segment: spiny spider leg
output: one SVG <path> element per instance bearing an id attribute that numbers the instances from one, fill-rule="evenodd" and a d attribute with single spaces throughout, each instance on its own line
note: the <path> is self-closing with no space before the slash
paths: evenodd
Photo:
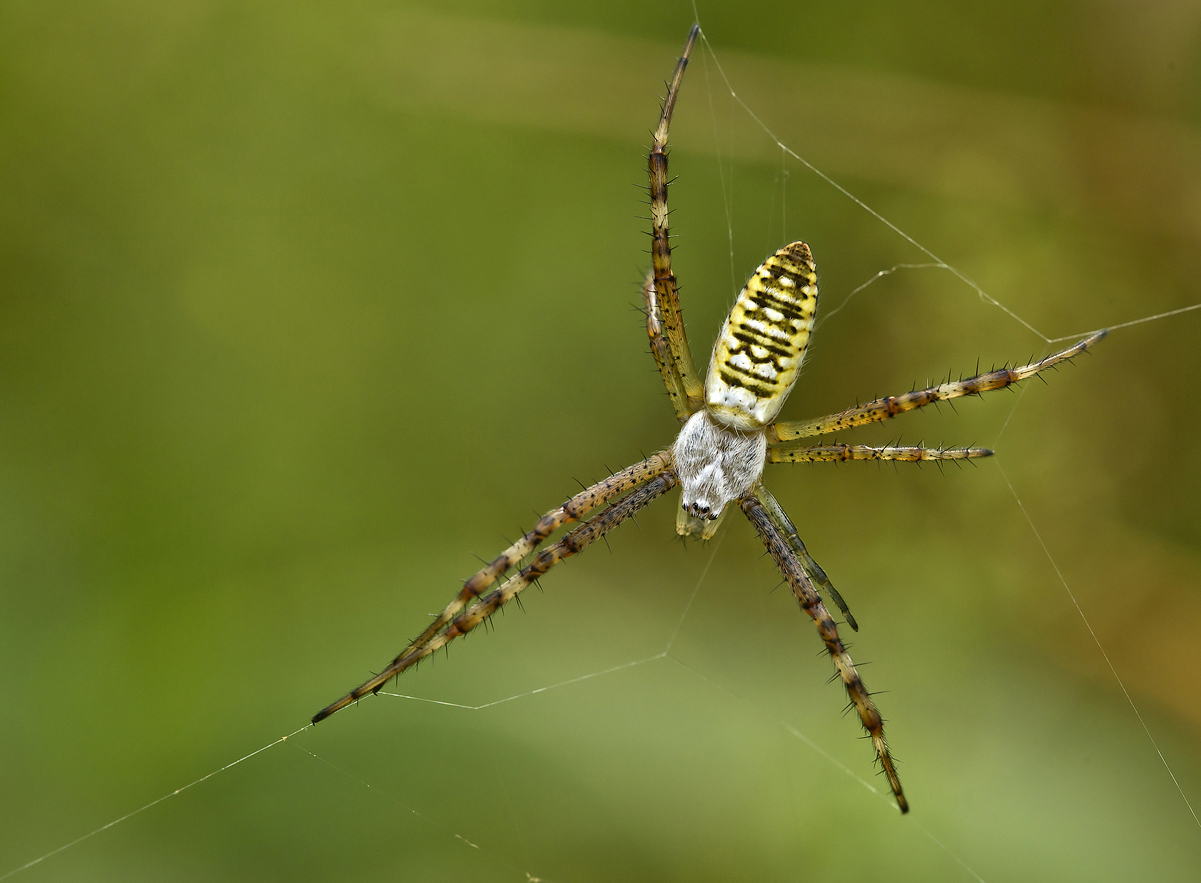
<path id="1" fill-rule="evenodd" d="M 793 523 L 781 505 L 765 486 L 761 484 L 755 489 L 755 493 L 778 529 L 784 534 L 800 559 L 800 563 L 809 577 L 838 607 L 853 630 L 858 631 L 858 625 L 846 602 L 832 584 L 822 567 L 812 558 Z"/>
<path id="2" fill-rule="evenodd" d="M 865 460 L 912 462 L 973 459 L 991 456 L 995 453 L 987 448 L 927 448 L 919 446 L 886 446 L 880 447 L 839 444 L 800 446 L 789 442 L 768 447 L 767 462 L 772 463 Z"/>
<path id="3" fill-rule="evenodd" d="M 404 662 L 398 673 L 421 657 L 431 654 L 458 636 L 466 634 L 497 611 L 560 561 L 579 553 L 676 485 L 677 480 L 674 472 L 668 470 L 605 509 L 589 520 L 564 536 L 561 540 L 540 553 L 534 561 L 499 587 L 489 592 L 452 620 L 427 648 Z"/>
<path id="4" fill-rule="evenodd" d="M 1003 388 L 1031 377 L 1046 369 L 1071 359 L 1105 337 L 1108 331 L 1101 330 L 1056 353 L 1038 361 L 1011 369 L 1003 368 L 958 381 L 951 381 L 921 390 L 912 391 L 902 395 L 885 397 L 832 415 L 804 422 L 777 423 L 768 428 L 768 440 L 772 443 L 822 435 L 892 418 L 901 413 L 941 401 Z"/>
<path id="5" fill-rule="evenodd" d="M 908 805 L 885 739 L 883 721 L 859 675 L 839 636 L 834 622 L 786 536 L 777 526 L 755 493 L 744 495 L 740 502 L 741 509 L 755 528 L 768 551 L 789 584 L 799 605 L 814 621 L 864 727 L 868 732 L 895 798 L 902 813 L 908 812 Z"/>
<path id="6" fill-rule="evenodd" d="M 515 566 L 559 527 L 578 520 L 602 504 L 664 474 L 672 465 L 670 452 L 660 452 L 578 493 L 561 506 L 545 514 L 532 529 L 485 567 L 468 579 L 456 597 L 418 638 L 414 639 L 382 673 L 315 715 L 311 721 L 316 723 L 371 692 L 377 691 L 389 678 L 430 653 L 430 647 L 470 601 L 479 597 L 505 572 Z M 563 539 L 559 545 L 596 522 L 595 518 Z M 596 518 L 602 518 L 612 511 L 611 507 Z M 507 581 L 506 587 L 521 574 Z M 672 474 L 670 487 L 676 480 Z M 447 640 L 442 640 L 438 647 L 443 646 Z M 529 566 L 520 573 L 530 571 Z"/>
<path id="7" fill-rule="evenodd" d="M 666 151 L 670 122 L 686 66 L 700 30 L 699 25 L 694 25 L 689 33 L 683 53 L 678 62 L 664 102 L 660 120 L 654 134 L 654 142 L 648 157 L 649 191 L 652 226 L 652 270 L 644 289 L 646 301 L 647 327 L 655 357 L 681 421 L 702 407 L 703 395 L 702 383 L 697 373 L 686 337 L 678 293 L 678 285 L 671 268 L 668 198 L 668 157 Z M 682 414 L 672 388 L 681 388 L 687 399 L 688 411 Z"/>
<path id="8" fill-rule="evenodd" d="M 681 423 L 685 422 L 693 411 L 682 380 L 676 370 L 669 343 L 663 332 L 657 301 L 653 270 L 650 270 L 644 283 L 643 290 L 651 352 L 654 357 L 677 419 Z"/>

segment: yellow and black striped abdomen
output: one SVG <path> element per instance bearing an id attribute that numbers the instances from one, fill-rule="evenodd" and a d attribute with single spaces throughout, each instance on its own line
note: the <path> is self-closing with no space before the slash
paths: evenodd
<path id="1" fill-rule="evenodd" d="M 739 295 L 718 336 L 705 385 L 705 407 L 714 419 L 738 431 L 752 431 L 763 428 L 774 420 L 797 379 L 815 315 L 818 297 L 816 271 L 808 245 L 799 241 L 783 247 L 760 266 Z"/>

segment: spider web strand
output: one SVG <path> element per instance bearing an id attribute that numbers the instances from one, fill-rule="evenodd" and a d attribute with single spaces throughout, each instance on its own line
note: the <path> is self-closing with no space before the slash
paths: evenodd
<path id="1" fill-rule="evenodd" d="M 500 862 L 513 870 L 523 874 L 529 879 L 537 879 L 511 861 L 501 853 L 491 849 L 487 850 L 461 834 L 455 832 L 386 791 L 371 784 L 357 775 L 317 754 L 304 746 L 297 744 L 297 748 L 323 764 L 395 804 L 435 828 L 453 837 L 469 847 L 486 854 L 494 861 Z"/>
<path id="2" fill-rule="evenodd" d="M 665 657 L 668 651 L 664 650 L 652 656 L 624 663 L 602 670 L 578 676 L 567 680 L 537 688 L 478 705 L 471 705 L 381 690 L 377 695 L 404 699 L 473 711 L 481 710 L 531 696 L 543 693 L 559 688 L 623 670 L 636 667 Z"/>
<path id="3" fill-rule="evenodd" d="M 731 168 L 731 179 L 729 183 L 729 192 L 727 192 L 726 174 L 722 159 L 720 138 L 717 127 L 717 116 L 713 101 L 713 91 L 710 83 L 708 63 L 706 53 L 700 53 L 713 129 L 714 143 L 727 228 L 731 285 L 731 290 L 735 292 L 738 288 L 737 276 L 735 268 L 734 241 L 732 212 L 733 186 L 733 171 Z M 699 21 L 699 15 L 695 19 Z"/>
<path id="4" fill-rule="evenodd" d="M 1041 546 L 1059 581 L 1064 588 L 1130 706 L 1137 719 L 1197 825 L 1201 829 L 1201 820 L 1187 796 L 1119 674 L 1059 567 L 1015 489 L 1008 476 L 998 462 L 997 467 L 1031 530 Z"/>
<path id="5" fill-rule="evenodd" d="M 228 763 L 209 773 L 85 834 L 35 859 L 0 876 L 0 881 L 6 880 L 115 826 L 185 791 L 286 741 L 290 738 L 310 728 L 310 723 L 290 733 L 281 737 L 238 759 Z"/>
<path id="6" fill-rule="evenodd" d="M 701 38 L 732 97 L 761 129 L 783 150 L 820 178 L 934 261 L 940 264 L 976 292 L 981 300 L 998 308 L 1045 342 L 1051 342 L 1049 338 L 1012 310 L 990 295 L 977 283 L 956 267 L 948 263 L 839 183 L 782 142 L 776 135 L 742 99 L 736 92 L 703 31 Z"/>
<path id="7" fill-rule="evenodd" d="M 1109 326 L 1107 330 L 1112 331 L 1158 320 L 1194 311 L 1201 309 L 1201 302 L 1187 306 Z M 1045 341 L 1050 344 L 1085 336 L 1101 329 L 1095 329 L 1094 331 L 1083 334 L 1058 337 Z"/>
<path id="8" fill-rule="evenodd" d="M 824 314 L 821 321 L 821 326 L 839 312 L 845 308 L 854 296 L 880 279 L 903 269 L 951 269 L 948 265 L 940 261 L 936 263 L 899 263 L 887 269 L 879 271 L 866 281 L 851 291 L 838 306 Z"/>
<path id="9" fill-rule="evenodd" d="M 650 656 L 616 665 L 605 669 L 589 673 L 478 705 L 471 705 L 381 690 L 378 695 L 404 699 L 473 711 L 481 710 L 599 677 L 639 666 L 668 657 L 714 560 L 725 535 L 724 531 L 712 545 L 712 550 L 697 580 L 696 584 L 667 644 L 662 651 Z"/>
<path id="10" fill-rule="evenodd" d="M 898 806 L 891 796 L 886 794 L 856 773 L 791 724 L 782 720 L 777 720 L 778 725 L 790 735 L 805 745 L 892 808 L 899 810 Z M 987 883 L 978 873 L 910 814 L 905 816 L 906 820 L 918 828 L 927 838 L 975 879 L 979 883 Z M 668 656 L 672 661 L 712 687 L 747 705 L 765 718 L 770 716 L 751 702 L 720 683 L 711 679 L 694 668 L 674 657 Z"/>

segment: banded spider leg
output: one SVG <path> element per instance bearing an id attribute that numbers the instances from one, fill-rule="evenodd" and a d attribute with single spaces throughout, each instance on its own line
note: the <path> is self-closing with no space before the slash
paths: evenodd
<path id="1" fill-rule="evenodd" d="M 761 486 L 740 500 L 740 507 L 753 526 L 790 587 L 800 607 L 812 618 L 863 725 L 867 731 L 901 812 L 908 812 L 908 805 L 884 734 L 883 721 L 840 638 L 833 619 L 824 605 L 788 535 L 791 524 L 781 524 L 757 497 L 763 490 Z"/>
<path id="2" fill-rule="evenodd" d="M 421 635 L 416 638 L 381 672 L 313 716 L 312 723 L 317 723 L 369 694 L 378 692 L 389 680 L 446 645 L 453 639 L 470 631 L 560 561 L 580 552 L 675 485 L 671 454 L 664 450 L 580 492 L 559 507 L 546 513 L 531 530 L 468 580 L 456 596 Z M 627 492 L 631 492 L 565 536 L 493 591 L 486 591 L 507 571 L 521 562 L 558 528 L 582 518 L 590 512 Z"/>
<path id="3" fill-rule="evenodd" d="M 778 422 L 767 428 L 769 446 L 777 451 L 786 449 L 780 442 L 824 435 L 841 430 L 883 421 L 905 412 L 931 404 L 964 396 L 978 396 L 984 392 L 1006 388 L 1074 358 L 1107 336 L 1108 330 L 1100 330 L 1065 348 L 1042 359 L 1014 368 L 1002 368 L 957 381 L 950 381 L 900 395 L 884 397 L 831 415 L 802 422 Z M 961 456 L 916 458 L 890 457 L 886 459 L 961 459 Z M 849 459 L 876 459 L 869 457 L 853 457 Z M 782 458 L 774 462 L 787 462 Z M 814 458 L 819 459 L 843 459 L 839 458 Z"/>
<path id="4" fill-rule="evenodd" d="M 652 228 L 652 266 L 646 278 L 643 289 L 648 333 L 652 352 L 678 419 L 682 423 L 703 407 L 703 386 L 695 366 L 685 332 L 676 278 L 671 267 L 668 197 L 668 163 L 667 146 L 670 123 L 685 70 L 700 30 L 699 25 L 693 25 L 670 82 L 648 158 L 649 194 Z"/>

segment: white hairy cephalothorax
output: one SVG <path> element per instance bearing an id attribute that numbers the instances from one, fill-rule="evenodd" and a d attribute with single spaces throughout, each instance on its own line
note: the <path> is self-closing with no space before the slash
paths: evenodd
<path id="1" fill-rule="evenodd" d="M 673 445 L 672 453 L 681 489 L 681 508 L 677 515 L 677 532 L 682 535 L 700 534 L 704 540 L 714 536 L 727 505 L 750 491 L 762 476 L 766 458 L 767 445 L 764 431 L 741 432 L 723 425 L 712 418 L 706 410 L 700 410 L 688 419 Z"/>

